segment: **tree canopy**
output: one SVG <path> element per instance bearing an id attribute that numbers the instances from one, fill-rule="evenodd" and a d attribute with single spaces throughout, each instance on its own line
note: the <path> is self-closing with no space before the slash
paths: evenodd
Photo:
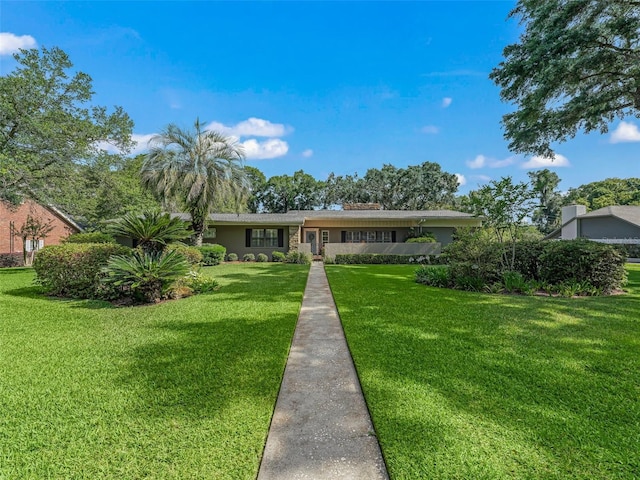
<path id="1" fill-rule="evenodd" d="M 640 0 L 520 0 L 510 16 L 519 17 L 525 29 L 518 43 L 507 46 L 503 53 L 505 58 L 489 76 L 501 89 L 501 99 L 515 104 L 517 111 L 504 115 L 505 138 L 509 140 L 509 147 L 514 152 L 552 157 L 551 143 L 572 138 L 579 130 L 607 132 L 609 124 L 616 118 L 631 116 L 640 117 Z"/>
<path id="2" fill-rule="evenodd" d="M 90 105 L 93 94 L 91 77 L 85 73 L 79 72 L 71 73 L 72 64 L 65 52 L 58 48 L 42 49 L 22 50 L 13 56 L 18 63 L 17 68 L 7 75 L 0 77 L 0 195 L 8 200 L 27 193 L 37 192 L 39 196 L 46 196 L 45 188 L 52 183 L 51 179 L 68 178 L 70 165 L 94 156 L 100 151 L 100 142 L 107 142 L 126 152 L 131 145 L 132 120 L 120 107 L 116 107 L 113 113 L 108 113 L 106 107 Z"/>
<path id="3" fill-rule="evenodd" d="M 640 205 L 640 178 L 630 178 L 624 179 L 612 178 L 601 181 L 594 182 L 569 189 L 564 201 L 565 204 L 580 204 L 585 205 L 591 210 L 613 205 Z"/>

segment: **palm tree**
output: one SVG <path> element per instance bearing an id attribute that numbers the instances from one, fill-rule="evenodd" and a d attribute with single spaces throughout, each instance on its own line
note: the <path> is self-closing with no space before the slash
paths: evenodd
<path id="1" fill-rule="evenodd" d="M 184 208 L 191 218 L 191 226 L 194 232 L 194 245 L 201 246 L 207 218 L 215 204 L 219 204 L 224 199 L 234 199 L 237 203 L 247 189 L 247 182 L 242 163 L 244 157 L 242 146 L 233 138 L 227 137 L 218 132 L 205 129 L 197 118 L 193 130 L 184 130 L 173 124 L 168 125 L 160 134 L 153 136 L 149 143 L 150 149 L 141 170 L 142 184 L 167 205 L 174 202 Z"/>

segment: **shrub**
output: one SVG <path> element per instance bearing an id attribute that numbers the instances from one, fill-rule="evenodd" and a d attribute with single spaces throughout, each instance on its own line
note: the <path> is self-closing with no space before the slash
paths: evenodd
<path id="1" fill-rule="evenodd" d="M 243 261 L 246 262 L 251 262 L 255 261 L 255 255 L 252 253 L 247 253 L 243 255 Z"/>
<path id="2" fill-rule="evenodd" d="M 159 253 L 152 253 L 135 251 L 130 255 L 116 255 L 110 258 L 107 265 L 103 270 L 106 276 L 102 281 L 106 284 L 111 284 L 121 288 L 124 295 L 131 295 L 137 302 L 152 303 L 157 302 L 166 294 L 173 283 L 189 271 L 189 265 L 185 257 L 176 251 L 171 251 Z"/>
<path id="3" fill-rule="evenodd" d="M 435 243 L 436 239 L 434 237 L 430 236 L 420 236 L 422 237 L 417 237 L 409 238 L 404 242 L 406 243 Z"/>
<path id="4" fill-rule="evenodd" d="M 224 260 L 226 252 L 226 247 L 218 244 L 208 244 L 198 247 L 203 256 L 203 265 L 208 266 L 213 266 L 218 265 Z"/>
<path id="5" fill-rule="evenodd" d="M 527 282 L 521 273 L 516 271 L 505 271 L 502 276 L 502 283 L 506 292 L 511 293 L 524 293 L 528 288 Z"/>
<path id="6" fill-rule="evenodd" d="M 238 255 L 234 253 L 229 253 L 227 256 L 227 261 L 232 262 L 238 261 Z"/>
<path id="7" fill-rule="evenodd" d="M 285 261 L 286 263 L 297 264 L 307 264 L 311 263 L 311 256 L 303 252 L 295 251 L 290 251 L 286 254 Z"/>
<path id="8" fill-rule="evenodd" d="M 439 265 L 424 265 L 416 270 L 416 282 L 427 285 L 442 288 L 446 288 L 451 286 L 451 282 L 449 269 L 447 266 Z"/>
<path id="9" fill-rule="evenodd" d="M 444 260 L 450 265 L 452 280 L 458 285 L 469 284 L 469 281 L 456 282 L 457 277 L 467 277 L 480 278 L 486 284 L 492 284 L 501 280 L 502 262 L 502 256 L 505 245 L 492 241 L 485 231 L 479 230 L 472 231 L 460 229 L 456 234 L 455 240 L 443 249 Z"/>
<path id="10" fill-rule="evenodd" d="M 210 293 L 215 291 L 219 289 L 219 282 L 212 278 L 201 273 L 202 272 L 190 271 L 185 277 L 185 285 L 191 288 L 194 293 L 199 294 Z"/>
<path id="11" fill-rule="evenodd" d="M 285 262 L 286 258 L 286 256 L 283 252 L 277 251 L 273 251 L 272 254 L 272 261 L 275 262 Z"/>
<path id="12" fill-rule="evenodd" d="M 259 262 L 266 262 L 268 261 L 268 257 L 267 255 L 263 253 L 259 253 L 256 257 L 256 261 Z"/>
<path id="13" fill-rule="evenodd" d="M 23 266 L 24 261 L 22 253 L 8 253 L 4 254 L 0 254 L 0 268 L 13 267 L 18 267 Z"/>
<path id="14" fill-rule="evenodd" d="M 541 257 L 541 280 L 553 284 L 562 284 L 573 280 L 577 282 L 585 282 L 603 293 L 608 294 L 622 287 L 626 281 L 626 272 L 624 268 L 626 257 L 616 248 L 610 245 L 582 239 L 566 241 L 550 242 Z"/>
<path id="15" fill-rule="evenodd" d="M 36 274 L 36 282 L 41 285 L 52 295 L 80 298 L 101 298 L 105 293 L 100 284 L 100 275 L 102 268 L 106 266 L 111 255 L 123 255 L 131 250 L 126 247 L 110 243 L 96 244 L 81 244 L 68 243 L 60 245 L 48 246 L 39 251 L 33 264 Z"/>
<path id="16" fill-rule="evenodd" d="M 434 256 L 426 256 L 387 254 L 336 254 L 334 261 L 337 264 L 390 264 L 433 263 L 437 262 L 436 257 Z"/>
<path id="17" fill-rule="evenodd" d="M 190 265 L 198 265 L 203 263 L 203 255 L 199 248 L 185 245 L 179 243 L 175 243 L 167 246 L 165 250 L 168 252 L 173 251 L 177 252 L 185 258 Z"/>
<path id="18" fill-rule="evenodd" d="M 456 277 L 452 277 L 454 288 L 470 291 L 480 292 L 486 289 L 487 283 L 484 278 L 478 276 L 470 275 L 460 275 Z"/>
<path id="19" fill-rule="evenodd" d="M 549 242 L 530 240 L 528 241 L 520 241 L 516 243 L 515 248 L 514 270 L 521 273 L 526 279 L 530 279 L 541 280 L 541 274 L 540 274 L 542 266 L 541 258 Z"/>
<path id="20" fill-rule="evenodd" d="M 116 243 L 115 238 L 111 235 L 106 233 L 100 232 L 86 232 L 82 233 L 78 233 L 72 234 L 62 240 L 62 243 Z"/>

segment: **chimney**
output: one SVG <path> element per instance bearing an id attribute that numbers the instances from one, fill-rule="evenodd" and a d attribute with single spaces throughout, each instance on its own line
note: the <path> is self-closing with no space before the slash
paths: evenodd
<path id="1" fill-rule="evenodd" d="M 570 240 L 578 238 L 579 234 L 578 221 L 578 217 L 587 213 L 587 208 L 583 205 L 573 205 L 562 207 L 561 217 L 562 229 L 561 238 L 564 240 Z"/>

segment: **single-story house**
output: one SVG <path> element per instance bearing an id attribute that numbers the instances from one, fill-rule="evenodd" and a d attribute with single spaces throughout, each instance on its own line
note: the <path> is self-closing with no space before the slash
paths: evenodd
<path id="1" fill-rule="evenodd" d="M 0 254 L 23 254 L 23 241 L 17 234 L 26 222 L 28 216 L 49 224 L 53 227 L 44 239 L 40 239 L 37 245 L 31 245 L 31 239 L 27 241 L 26 248 L 28 252 L 39 249 L 46 245 L 55 245 L 71 234 L 81 232 L 82 228 L 66 215 L 54 206 L 40 204 L 33 200 L 25 199 L 21 204 L 14 205 L 5 201 L 0 201 Z"/>
<path id="2" fill-rule="evenodd" d="M 316 255 L 324 252 L 325 256 L 332 257 L 337 253 L 439 254 L 442 245 L 450 243 L 456 228 L 480 226 L 482 220 L 470 214 L 449 210 L 412 211 L 359 209 L 323 210 L 295 211 L 278 214 L 210 214 L 209 227 L 205 234 L 204 242 L 221 244 L 226 247 L 228 253 L 236 253 L 240 258 L 247 253 L 271 255 L 273 251 L 287 252 L 291 250 L 302 251 Z M 404 244 L 412 229 L 432 233 L 438 242 L 434 244 Z M 188 214 L 174 214 L 188 222 Z"/>
<path id="3" fill-rule="evenodd" d="M 582 205 L 573 205 L 562 208 L 561 227 L 550 234 L 545 238 L 568 240 L 579 238 L 584 238 L 604 243 L 634 245 L 640 245 L 640 206 L 611 206 L 598 209 L 587 213 L 586 207 Z"/>

